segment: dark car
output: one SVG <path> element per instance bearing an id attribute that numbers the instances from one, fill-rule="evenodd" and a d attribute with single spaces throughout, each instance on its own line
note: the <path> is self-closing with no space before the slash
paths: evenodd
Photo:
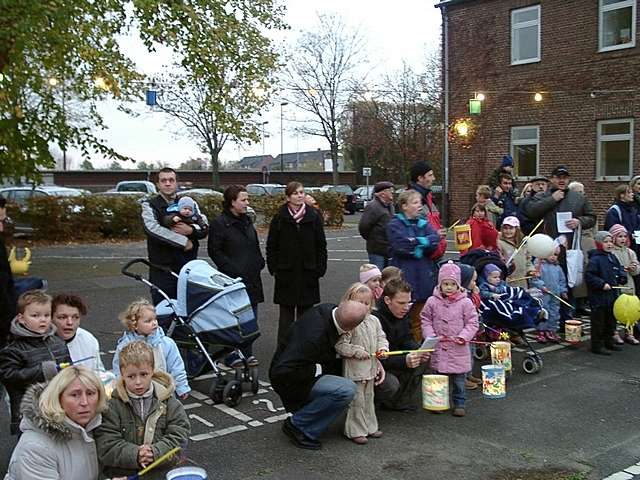
<path id="1" fill-rule="evenodd" d="M 321 191 L 328 191 L 343 194 L 346 198 L 345 206 L 345 210 L 350 214 L 355 214 L 357 210 L 355 198 L 355 195 L 352 189 L 349 185 L 326 185 L 321 188 Z"/>

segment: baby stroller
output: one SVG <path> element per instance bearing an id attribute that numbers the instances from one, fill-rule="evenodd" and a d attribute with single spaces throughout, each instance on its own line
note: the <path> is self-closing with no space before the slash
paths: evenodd
<path id="1" fill-rule="evenodd" d="M 543 366 L 543 359 L 534 348 L 525 334 L 524 330 L 533 327 L 540 321 L 543 310 L 539 299 L 533 297 L 525 290 L 521 288 L 508 287 L 506 293 L 502 294 L 498 300 L 482 300 L 480 308 L 480 321 L 479 340 L 489 342 L 496 339 L 491 335 L 503 331 L 517 333 L 523 339 L 526 350 L 526 354 L 521 364 L 525 373 L 530 374 L 539 372 Z M 480 277 L 485 266 L 490 263 L 495 265 L 502 270 L 504 279 L 511 272 L 498 253 L 481 250 L 471 250 L 460 258 L 460 262 L 473 266 Z M 487 348 L 483 345 L 477 345 L 475 352 L 475 359 L 484 360 L 490 356 Z"/>
<path id="2" fill-rule="evenodd" d="M 184 265 L 178 275 L 165 267 L 152 264 L 145 259 L 134 259 L 121 268 L 124 275 L 143 283 L 153 290 L 158 292 L 165 298 L 155 307 L 159 325 L 176 343 L 183 358 L 188 376 L 192 378 L 202 373 L 207 367 L 215 372 L 209 390 L 210 397 L 216 403 L 223 403 L 232 407 L 237 405 L 242 397 L 242 381 L 250 382 L 252 392 L 256 394 L 259 388 L 258 377 L 258 367 L 249 367 L 244 356 L 239 349 L 255 340 L 260 334 L 245 286 L 240 279 L 233 279 L 221 273 L 203 260 L 193 260 Z M 134 264 L 143 264 L 169 272 L 177 277 L 177 299 L 170 299 L 164 292 L 142 275 L 129 271 Z M 243 366 L 235 370 L 235 379 L 228 381 L 222 375 L 216 361 L 234 350 L 243 361 Z"/>

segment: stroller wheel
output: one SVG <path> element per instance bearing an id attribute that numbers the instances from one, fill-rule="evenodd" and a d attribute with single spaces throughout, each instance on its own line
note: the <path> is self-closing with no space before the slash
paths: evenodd
<path id="1" fill-rule="evenodd" d="M 543 365 L 543 361 L 541 356 L 537 355 L 536 355 L 532 357 L 537 365 L 538 369 L 538 371 L 542 369 Z"/>
<path id="2" fill-rule="evenodd" d="M 223 399 L 223 393 L 226 386 L 225 381 L 218 377 L 212 379 L 209 391 L 209 395 L 212 400 L 216 404 L 222 403 Z"/>
<path id="3" fill-rule="evenodd" d="M 242 383 L 235 380 L 230 380 L 225 386 L 223 392 L 223 400 L 224 404 L 230 407 L 234 407 L 238 405 L 242 397 Z"/>
<path id="4" fill-rule="evenodd" d="M 251 390 L 253 394 L 257 394 L 260 387 L 259 382 L 259 372 L 258 367 L 251 367 L 249 371 L 249 375 L 251 380 Z"/>
<path id="5" fill-rule="evenodd" d="M 489 358 L 489 352 L 488 348 L 484 345 L 477 345 L 474 352 L 474 358 L 479 361 L 482 361 L 488 358 Z"/>
<path id="6" fill-rule="evenodd" d="M 538 372 L 540 368 L 540 366 L 537 362 L 535 358 L 536 357 L 528 356 L 522 362 L 522 367 L 525 373 L 529 374 L 533 374 Z"/>

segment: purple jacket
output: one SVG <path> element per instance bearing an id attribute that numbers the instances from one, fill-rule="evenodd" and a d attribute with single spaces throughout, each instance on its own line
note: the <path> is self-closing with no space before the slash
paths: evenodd
<path id="1" fill-rule="evenodd" d="M 440 289 L 436 287 L 432 295 L 427 301 L 421 313 L 422 332 L 424 337 L 460 337 L 468 341 L 472 340 L 478 329 L 478 315 L 472 302 L 464 292 L 459 292 L 447 298 L 443 298 Z M 468 344 L 460 345 L 452 341 L 439 341 L 431 357 L 431 366 L 434 371 L 445 374 L 457 374 L 466 373 L 471 370 L 470 349 Z"/>

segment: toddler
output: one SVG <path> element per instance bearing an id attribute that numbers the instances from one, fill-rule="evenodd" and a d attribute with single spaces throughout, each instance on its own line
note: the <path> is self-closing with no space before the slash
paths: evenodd
<path id="1" fill-rule="evenodd" d="M 459 266 L 450 261 L 441 267 L 438 276 L 438 285 L 434 290 L 433 294 L 427 301 L 421 313 L 422 334 L 424 338 L 436 337 L 440 338 L 431 357 L 431 366 L 434 372 L 448 375 L 453 385 L 453 415 L 459 417 L 466 416 L 465 403 L 466 397 L 465 384 L 466 376 L 471 370 L 471 355 L 469 343 L 474 337 L 478 329 L 478 316 L 475 306 L 461 285 L 461 272 Z"/>
<path id="2" fill-rule="evenodd" d="M 381 272 L 377 266 L 372 264 L 363 264 L 359 270 L 359 277 L 360 283 L 364 284 L 371 289 L 374 296 L 374 301 L 376 301 L 381 297 L 383 289 L 381 285 Z"/>
<path id="3" fill-rule="evenodd" d="M 502 279 L 502 270 L 497 266 L 495 264 L 489 263 L 484 268 L 482 272 L 482 276 L 479 288 L 480 294 L 482 300 L 499 300 L 501 295 L 502 294 L 507 293 L 507 284 Z"/>
<path id="4" fill-rule="evenodd" d="M 177 202 L 166 208 L 167 215 L 163 218 L 162 223 L 165 227 L 170 228 L 180 222 L 187 223 L 197 230 L 206 229 L 207 225 L 203 218 L 199 213 L 199 209 L 197 204 L 190 196 L 185 196 L 180 198 L 179 198 Z"/>
<path id="5" fill-rule="evenodd" d="M 382 432 L 378 430 L 378 424 L 375 412 L 374 399 L 374 385 L 379 366 L 379 362 L 376 355 L 377 351 L 388 351 L 389 345 L 385 334 L 377 317 L 370 314 L 354 329 L 340 336 L 335 348 L 337 353 L 343 358 L 343 376 L 356 382 L 357 390 L 355 396 L 349 407 L 345 424 L 345 435 L 357 444 L 364 444 L 368 442 L 367 437 L 378 438 L 382 436 Z M 364 304 L 371 310 L 373 303 L 373 295 L 369 287 L 361 283 L 355 283 L 347 291 L 342 300 L 353 300 Z"/>
<path id="6" fill-rule="evenodd" d="M 65 342 L 56 335 L 56 329 L 51 320 L 51 297 L 41 290 L 31 290 L 19 295 L 17 307 L 18 314 L 12 321 L 10 327 L 10 341 L 0 352 L 0 377 L 9 395 L 11 410 L 11 434 L 19 433 L 20 413 L 20 403 L 28 387 L 33 384 L 50 380 L 58 373 L 62 363 L 72 362 Z"/>
<path id="7" fill-rule="evenodd" d="M 124 312 L 120 314 L 120 319 L 126 329 L 123 335 L 118 341 L 113 361 L 113 372 L 117 377 L 122 374 L 119 364 L 119 352 L 129 343 L 140 340 L 148 344 L 152 347 L 155 360 L 155 369 L 169 373 L 175 381 L 177 394 L 181 399 L 186 399 L 190 390 L 183 360 L 180 355 L 177 345 L 170 337 L 165 336 L 164 332 L 157 322 L 155 310 L 152 304 L 147 299 L 140 299 L 131 303 Z"/>
<path id="8" fill-rule="evenodd" d="M 496 205 L 491 198 L 492 194 L 492 191 L 489 185 L 479 185 L 476 191 L 475 196 L 476 202 L 486 208 L 487 216 L 488 220 L 495 225 L 497 220 L 503 213 L 504 209 Z"/>
<path id="9" fill-rule="evenodd" d="M 559 247 L 556 247 L 553 253 L 548 257 L 544 259 L 537 259 L 536 263 L 539 274 L 539 278 L 532 281 L 532 284 L 543 292 L 543 307 L 546 312 L 545 319 L 537 324 L 537 334 L 536 341 L 540 343 L 545 343 L 549 342 L 558 343 L 562 340 L 557 334 L 560 317 L 560 311 L 561 303 L 556 296 L 566 300 L 568 299 L 568 288 L 565 274 L 558 262 Z"/>
<path id="10" fill-rule="evenodd" d="M 461 286 L 467 293 L 468 298 L 471 300 L 477 312 L 479 312 L 481 301 L 479 290 L 477 286 L 477 273 L 474 267 L 460 262 L 459 267 L 461 271 Z M 475 390 L 482 383 L 482 379 L 473 375 L 473 369 L 475 361 L 475 344 L 470 344 L 470 355 L 471 367 L 469 372 L 466 377 L 465 386 L 467 390 Z M 480 326 L 478 332 L 479 334 L 481 330 Z"/>
<path id="11" fill-rule="evenodd" d="M 471 249 L 497 250 L 497 244 L 498 232 L 493 223 L 490 222 L 487 216 L 487 211 L 485 206 L 477 203 L 472 208 L 471 216 L 466 223 L 471 226 L 471 236 L 472 244 Z"/>
<path id="12" fill-rule="evenodd" d="M 154 370 L 155 353 L 149 345 L 142 341 L 134 341 L 126 345 L 117 353 L 122 375 L 118 380 L 107 409 L 102 415 L 102 424 L 95 432 L 97 454 L 103 467 L 103 472 L 108 478 L 133 475 L 174 448 L 186 446 L 190 432 L 190 423 L 184 408 L 174 395 L 175 384 L 172 378 L 166 373 Z"/>
<path id="13" fill-rule="evenodd" d="M 636 253 L 628 247 L 628 232 L 624 226 L 620 224 L 615 224 L 608 230 L 612 236 L 614 244 L 613 253 L 627 273 L 627 288 L 624 293 L 632 295 L 636 295 L 635 283 L 633 277 L 640 273 L 640 268 Z M 634 326 L 633 332 L 625 331 L 623 341 L 616 330 L 613 338 L 615 343 L 622 344 L 626 342 L 633 345 L 638 345 L 640 342 L 633 333 L 638 333 L 638 326 L 637 322 Z"/>

